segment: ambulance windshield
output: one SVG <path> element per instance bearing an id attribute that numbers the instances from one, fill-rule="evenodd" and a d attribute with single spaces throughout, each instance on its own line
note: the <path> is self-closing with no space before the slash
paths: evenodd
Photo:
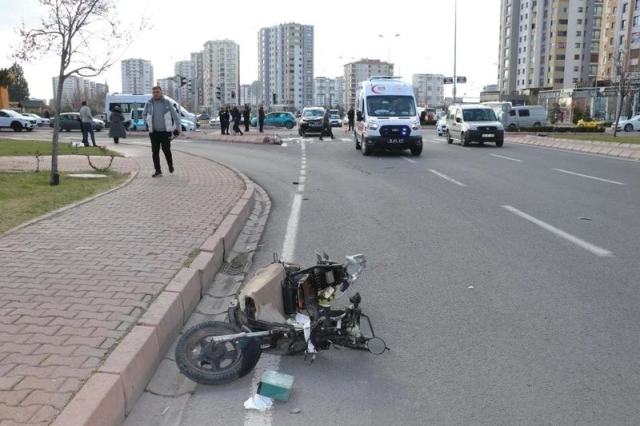
<path id="1" fill-rule="evenodd" d="M 374 117 L 411 117 L 416 116 L 416 112 L 414 98 L 410 96 L 381 95 L 379 96 L 367 96 L 367 107 L 368 115 Z"/>

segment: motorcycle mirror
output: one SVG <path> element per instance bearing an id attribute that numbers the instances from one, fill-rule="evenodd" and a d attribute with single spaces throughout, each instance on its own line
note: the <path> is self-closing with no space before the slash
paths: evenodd
<path id="1" fill-rule="evenodd" d="M 367 343 L 367 348 L 369 352 L 375 355 L 379 355 L 385 352 L 387 348 L 385 343 L 382 339 L 377 337 L 372 337 L 374 338 L 369 339 Z"/>

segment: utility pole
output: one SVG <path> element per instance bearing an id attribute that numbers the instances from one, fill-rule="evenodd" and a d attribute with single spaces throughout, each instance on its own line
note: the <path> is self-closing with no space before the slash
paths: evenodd
<path id="1" fill-rule="evenodd" d="M 457 88 L 456 86 L 457 82 L 456 61 L 457 57 L 456 53 L 457 47 L 457 0 L 455 0 L 454 5 L 454 52 L 453 75 L 453 103 L 456 103 Z"/>

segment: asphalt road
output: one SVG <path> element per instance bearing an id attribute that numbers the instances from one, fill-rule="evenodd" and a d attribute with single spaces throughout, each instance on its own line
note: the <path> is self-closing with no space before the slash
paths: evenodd
<path id="1" fill-rule="evenodd" d="M 242 405 L 251 395 L 255 374 L 221 387 L 199 387 L 189 400 L 180 424 L 186 426 L 209 424 L 246 425 L 504 425 L 525 424 L 634 425 L 640 423 L 640 296 L 637 291 L 640 280 L 640 166 L 637 162 L 505 143 L 504 147 L 448 145 L 428 129 L 426 146 L 421 157 L 392 153 L 377 153 L 370 157 L 362 156 L 349 136 L 336 130 L 337 141 L 290 137 L 283 146 L 193 142 L 173 145 L 178 149 L 215 159 L 241 170 L 270 193 L 273 208 L 250 274 L 271 261 L 273 252 L 281 252 L 295 194 L 303 197 L 293 253 L 299 262 L 313 264 L 316 249 L 336 257 L 363 252 L 367 257 L 367 269 L 357 287 L 363 298 L 362 308 L 392 351 L 379 356 L 348 350 L 323 351 L 314 365 L 305 365 L 302 358 L 263 355 L 255 373 L 271 367 L 295 376 L 294 391 L 289 403 L 280 403 L 267 415 L 252 415 Z M 306 161 L 304 191 L 298 186 L 303 155 Z M 301 408 L 300 414 L 290 414 L 290 408 Z"/>
<path id="2" fill-rule="evenodd" d="M 370 315 L 378 334 L 392 350 L 380 356 L 347 350 L 322 352 L 314 365 L 305 365 L 301 357 L 262 356 L 260 364 L 295 376 L 294 392 L 289 403 L 280 403 L 266 418 L 246 414 L 242 404 L 251 394 L 252 375 L 225 387 L 199 387 L 183 413 L 182 425 L 199 425 L 216 418 L 227 424 L 319 425 L 329 423 L 344 425 L 505 424 L 637 424 L 640 418 L 639 333 L 640 225 L 640 163 L 518 145 L 461 147 L 447 144 L 430 130 L 422 157 L 383 152 L 364 158 L 348 136 L 338 132 L 336 142 L 305 138 L 306 179 L 294 253 L 297 261 L 312 264 L 315 250 L 323 250 L 335 257 L 364 252 L 369 265 L 359 285 L 365 312 Z M 302 146 L 294 136 L 283 146 L 248 146 L 193 142 L 178 148 L 235 166 L 268 191 L 274 205 L 254 266 L 269 264 L 273 252 L 281 252 L 294 195 L 298 193 Z M 289 414 L 289 408 L 301 408 L 301 414 Z"/>

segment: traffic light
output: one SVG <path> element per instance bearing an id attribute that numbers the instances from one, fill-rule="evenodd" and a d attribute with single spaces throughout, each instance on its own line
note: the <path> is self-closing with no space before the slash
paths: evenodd
<path id="1" fill-rule="evenodd" d="M 234 99 L 235 99 L 235 91 L 232 90 L 231 93 L 231 98 Z"/>
<path id="2" fill-rule="evenodd" d="M 185 77 L 181 76 L 180 77 L 180 87 L 182 87 L 186 85 L 187 83 L 187 79 Z"/>
<path id="3" fill-rule="evenodd" d="M 191 94 L 192 90 L 192 80 L 190 77 L 187 81 L 187 84 L 188 92 L 190 92 Z"/>
<path id="4" fill-rule="evenodd" d="M 272 95 L 273 104 L 276 104 L 276 94 L 275 91 Z"/>
<path id="5" fill-rule="evenodd" d="M 222 87 L 218 86 L 216 88 L 216 98 L 219 100 L 221 100 L 221 88 Z"/>

